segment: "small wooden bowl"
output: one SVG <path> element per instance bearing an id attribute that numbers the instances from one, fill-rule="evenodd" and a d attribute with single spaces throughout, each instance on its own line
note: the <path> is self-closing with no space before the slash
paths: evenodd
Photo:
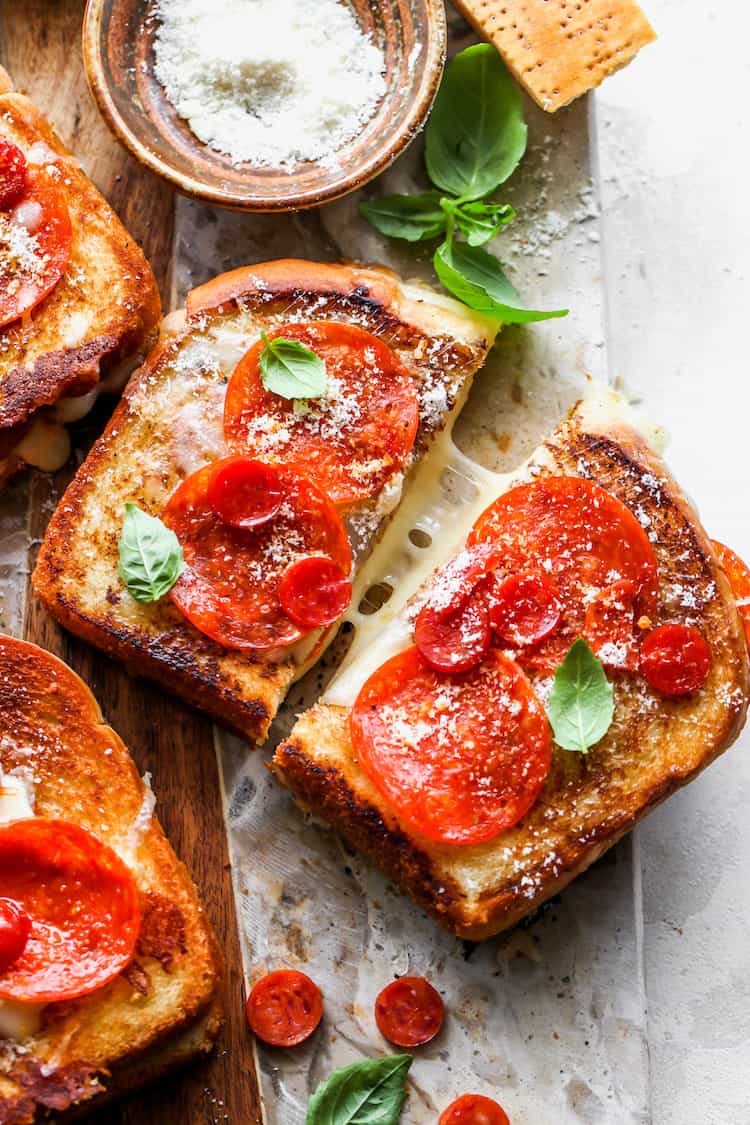
<path id="1" fill-rule="evenodd" d="M 446 46 L 446 20 L 443 0 L 348 0 L 363 27 L 385 53 L 387 90 L 375 114 L 357 137 L 340 150 L 332 167 L 318 162 L 304 162 L 287 171 L 244 164 L 233 165 L 229 158 L 201 143 L 176 113 L 155 76 L 153 47 L 156 21 L 150 17 L 155 0 L 88 0 L 83 24 L 83 54 L 89 85 L 100 109 L 113 132 L 139 160 L 188 195 L 237 210 L 270 212 L 294 210 L 314 206 L 344 195 L 364 185 L 391 164 L 418 132 L 430 109 L 440 81 Z"/>

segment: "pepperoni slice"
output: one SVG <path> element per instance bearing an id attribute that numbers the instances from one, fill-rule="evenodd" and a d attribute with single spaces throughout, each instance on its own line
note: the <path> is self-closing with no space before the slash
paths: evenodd
<path id="1" fill-rule="evenodd" d="M 605 666 L 616 670 L 637 671 L 639 663 L 638 644 L 634 627 L 634 610 L 636 595 L 635 582 L 626 579 L 615 583 L 598 592 L 592 600 L 586 611 L 584 627 L 584 637 Z"/>
<path id="2" fill-rule="evenodd" d="M 255 1035 L 269 1045 L 279 1047 L 293 1047 L 307 1040 L 320 1023 L 323 1012 L 322 996 L 318 986 L 304 973 L 294 970 L 279 970 L 268 974 L 259 980 L 252 990 L 247 1002 L 246 1013 L 248 1024 Z"/>
<path id="3" fill-rule="evenodd" d="M 350 727 L 355 754 L 366 774 L 405 822 L 428 839 L 454 844 L 470 844 L 489 839 L 518 822 L 535 802 L 549 769 L 551 754 L 549 727 L 544 711 L 521 667 L 499 650 L 491 650 L 480 666 L 460 675 L 446 677 L 429 666 L 415 646 L 385 662 L 364 685 L 351 712 Z"/>
<path id="4" fill-rule="evenodd" d="M 34 309 L 55 287 L 65 272 L 70 258 L 72 239 L 72 230 L 65 188 L 46 168 L 31 165 L 28 169 L 26 194 L 11 213 L 0 211 L 0 328 Z"/>
<path id="5" fill-rule="evenodd" d="M 560 608 L 555 591 L 541 575 L 529 573 L 520 573 L 495 584 L 491 596 L 491 608 L 490 615 L 492 627 L 502 640 L 518 648 L 538 643 L 548 637 L 557 627 L 561 618 Z"/>
<path id="6" fill-rule="evenodd" d="M 718 541 L 712 540 L 717 556 L 726 573 L 736 600 L 738 610 L 743 622 L 748 644 L 750 646 L 750 569 L 736 553 Z"/>
<path id="7" fill-rule="evenodd" d="M 689 695 L 701 688 L 707 680 L 712 660 L 710 646 L 702 634 L 695 627 L 674 623 L 658 626 L 648 635 L 641 646 L 640 659 L 640 669 L 651 687 L 665 696 L 674 697 Z"/>
<path id="8" fill-rule="evenodd" d="M 31 929 L 22 954 L 0 974 L 0 998 L 45 1003 L 77 998 L 98 989 L 119 974 L 132 957 L 140 927 L 138 892 L 133 876 L 115 852 L 90 833 L 75 825 L 60 821 L 31 818 L 0 826 L 0 885 L 7 896 L 20 906 L 30 919 Z"/>
<path id="9" fill-rule="evenodd" d="M 633 581 L 636 591 L 636 612 L 645 614 L 655 608 L 658 588 L 656 559 L 646 533 L 626 506 L 599 486 L 582 478 L 550 476 L 516 487 L 498 499 L 480 516 L 469 538 L 469 545 L 484 542 L 494 544 L 497 552 L 499 577 L 523 573 L 538 573 L 555 591 L 563 617 L 554 632 L 530 651 L 519 653 L 518 660 L 530 666 L 551 671 L 559 665 L 575 639 L 584 633 L 586 609 L 597 593 L 624 579 Z"/>
<path id="10" fill-rule="evenodd" d="M 278 474 L 274 467 L 253 459 L 241 457 L 220 462 L 212 473 L 207 486 L 207 498 L 215 513 L 226 523 L 238 528 L 249 528 L 258 526 L 273 518 L 280 508 L 283 498 L 283 491 Z"/>
<path id="11" fill-rule="evenodd" d="M 382 1035 L 392 1043 L 398 1046 L 410 1048 L 422 1045 L 433 1039 L 439 1033 L 444 1021 L 444 1006 L 441 996 L 424 977 L 403 977 L 390 983 L 378 995 L 375 1005 L 375 1016 L 377 1025 Z"/>
<path id="12" fill-rule="evenodd" d="M 13 143 L 0 139 L 0 211 L 11 210 L 27 192 L 27 163 L 23 152 Z"/>
<path id="13" fill-rule="evenodd" d="M 309 480 L 285 466 L 277 466 L 277 475 L 284 498 L 275 516 L 261 525 L 244 529 L 227 524 L 217 515 L 209 499 L 209 486 L 214 474 L 232 464 L 236 458 L 227 458 L 188 477 L 171 497 L 162 517 L 166 525 L 174 530 L 183 548 L 186 567 L 169 595 L 193 626 L 228 648 L 262 651 L 290 645 L 303 637 L 305 630 L 287 615 L 279 599 L 279 585 L 288 568 L 301 557 L 321 554 L 332 561 L 346 575 L 351 569 L 350 546 L 341 519 L 332 503 Z"/>
<path id="14" fill-rule="evenodd" d="M 350 503 L 375 494 L 403 466 L 413 446 L 420 416 L 414 382 L 393 351 L 377 337 L 358 327 L 332 322 L 314 322 L 286 325 L 282 331 L 269 334 L 269 340 L 279 336 L 300 342 L 324 360 L 328 377 L 327 395 L 299 404 L 265 389 L 261 378 L 260 357 L 265 345 L 261 340 L 239 362 L 227 389 L 224 418 L 225 436 L 230 449 L 287 464 L 310 476 L 335 503 Z"/>
<path id="15" fill-rule="evenodd" d="M 494 1100 L 479 1094 L 465 1094 L 453 1102 L 441 1115 L 438 1125 L 510 1125 L 509 1119 L 500 1105 Z"/>
<path id="16" fill-rule="evenodd" d="M 5 898 L 0 900 L 0 973 L 5 972 L 22 954 L 26 946 L 31 930 L 31 922 L 23 907 L 17 902 Z"/>
<path id="17" fill-rule="evenodd" d="M 352 590 L 351 582 L 344 571 L 329 559 L 317 556 L 302 559 L 288 568 L 279 585 L 279 598 L 281 606 L 290 618 L 302 628 L 308 630 L 329 625 L 336 621 L 349 607 Z"/>
<path id="18" fill-rule="evenodd" d="M 464 549 L 440 569 L 432 578 L 428 593 L 428 600 L 422 608 L 415 623 L 414 636 L 415 644 L 426 661 L 436 670 L 448 673 L 465 671 L 481 662 L 489 647 L 491 638 L 487 601 L 481 583 L 487 572 L 490 560 L 494 558 L 494 549 L 481 545 L 470 550 Z"/>

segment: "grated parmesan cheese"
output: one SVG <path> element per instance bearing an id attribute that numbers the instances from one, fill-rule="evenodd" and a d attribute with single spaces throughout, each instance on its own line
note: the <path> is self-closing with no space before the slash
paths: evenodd
<path id="1" fill-rule="evenodd" d="M 301 161 L 332 160 L 336 151 L 357 135 L 374 113 L 385 90 L 383 53 L 363 32 L 349 6 L 337 0 L 159 0 L 154 11 L 160 23 L 155 38 L 155 72 L 177 112 L 186 119 L 195 135 L 208 146 L 229 156 L 235 165 L 247 161 L 260 166 L 287 167 Z"/>

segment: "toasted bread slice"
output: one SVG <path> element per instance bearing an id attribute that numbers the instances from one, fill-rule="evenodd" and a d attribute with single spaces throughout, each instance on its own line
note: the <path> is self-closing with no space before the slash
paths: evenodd
<path id="1" fill-rule="evenodd" d="M 220 970 L 216 945 L 187 871 L 176 857 L 153 813 L 153 795 L 140 778 L 122 741 L 103 721 L 96 701 L 81 680 L 58 659 L 31 644 L 0 635 L 0 764 L 4 776 L 25 779 L 32 791 L 34 816 L 70 821 L 94 833 L 121 855 L 135 876 L 141 898 L 142 922 L 135 958 L 120 976 L 103 988 L 76 1001 L 49 1004 L 27 1025 L 29 1007 L 0 1001 L 0 1021 L 17 1018 L 30 1034 L 22 1038 L 0 1038 L 0 1123 L 16 1125 L 42 1120 L 48 1110 L 62 1111 L 105 1096 L 112 1072 L 114 1089 L 128 1088 L 210 1047 L 220 1024 L 218 1001 Z"/>
<path id="2" fill-rule="evenodd" d="M 404 285 L 391 273 L 381 270 L 283 260 L 225 274 L 190 294 L 185 314 L 171 314 L 162 340 L 130 384 L 107 429 L 72 482 L 49 526 L 34 576 L 34 590 L 64 626 L 123 661 L 137 674 L 147 675 L 253 741 L 261 741 L 289 687 L 310 659 L 309 648 L 286 654 L 274 662 L 224 648 L 196 630 L 167 599 L 147 606 L 133 600 L 118 576 L 118 542 L 126 500 L 158 516 L 181 479 L 225 453 L 222 420 L 226 383 L 238 360 L 262 332 L 304 319 L 328 319 L 359 325 L 381 336 L 393 347 L 414 378 L 420 400 L 420 425 L 411 461 L 414 465 L 462 402 L 495 334 L 498 325 L 427 289 Z M 398 485 L 385 496 L 368 501 L 347 513 L 354 555 L 363 558 L 401 492 Z"/>
<path id="3" fill-rule="evenodd" d="M 349 737 L 349 711 L 361 683 L 393 652 L 411 644 L 411 630 L 398 612 L 378 640 L 380 656 L 371 643 L 361 645 L 318 704 L 302 716 L 274 756 L 274 773 L 303 806 L 338 829 L 353 845 L 365 852 L 449 931 L 477 941 L 509 927 L 557 892 L 597 859 L 653 807 L 689 781 L 732 743 L 743 725 L 748 701 L 748 654 L 734 598 L 696 514 L 659 458 L 629 420 L 593 403 L 578 406 L 517 475 L 498 479 L 482 500 L 485 507 L 510 486 L 542 474 L 586 476 L 626 503 L 648 530 L 658 560 L 662 613 L 698 626 L 712 645 L 713 663 L 707 685 L 693 696 L 669 700 L 654 693 L 639 674 L 615 678 L 616 718 L 606 737 L 585 756 L 554 749 L 551 768 L 538 801 L 518 826 L 479 846 L 445 846 L 422 838 L 404 825 L 358 766 Z M 543 699 L 549 676 L 531 676 Z M 388 634 L 396 640 L 395 650 L 388 645 Z"/>
<path id="4" fill-rule="evenodd" d="M 32 162 L 54 166 L 65 186 L 73 233 L 71 256 L 66 272 L 50 294 L 28 315 L 0 329 L 0 482 L 27 461 L 45 468 L 60 467 L 69 447 L 60 425 L 81 415 L 94 401 L 86 398 L 106 376 L 113 385 L 132 371 L 153 342 L 162 308 L 154 276 L 143 254 L 104 199 L 29 100 L 11 89 L 6 73 L 0 69 L 0 137 L 17 145 Z M 34 416 L 47 427 L 31 432 Z"/>

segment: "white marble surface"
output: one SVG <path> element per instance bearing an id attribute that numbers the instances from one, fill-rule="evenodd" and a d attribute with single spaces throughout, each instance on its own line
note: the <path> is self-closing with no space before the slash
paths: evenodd
<path id="1" fill-rule="evenodd" d="M 750 521 L 748 517 L 748 382 L 747 333 L 750 262 L 750 227 L 747 202 L 750 5 L 744 0 L 716 0 L 705 5 L 678 0 L 645 0 L 660 38 L 629 68 L 606 83 L 596 97 L 604 204 L 603 230 L 608 302 L 608 342 L 611 367 L 642 393 L 650 412 L 672 432 L 668 460 L 697 502 L 707 529 L 750 558 Z M 697 782 L 653 814 L 638 833 L 643 869 L 644 947 L 649 1016 L 653 1120 L 656 1125 L 747 1125 L 750 1117 L 750 733 L 747 729 L 741 741 Z"/>

